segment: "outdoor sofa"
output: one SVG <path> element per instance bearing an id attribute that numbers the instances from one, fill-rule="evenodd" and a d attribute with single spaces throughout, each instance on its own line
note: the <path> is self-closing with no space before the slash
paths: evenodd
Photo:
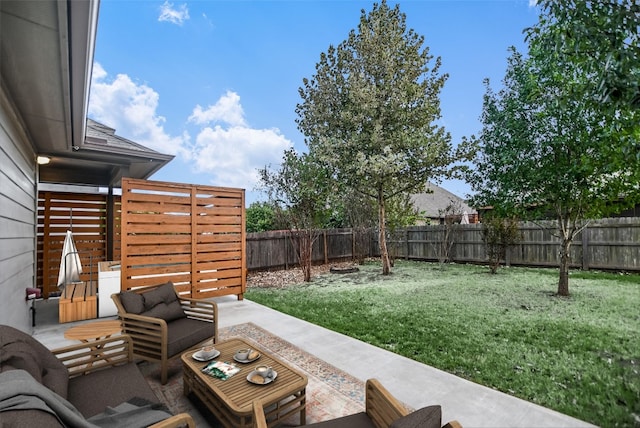
<path id="1" fill-rule="evenodd" d="M 217 304 L 213 301 L 184 297 L 177 294 L 172 281 L 167 283 L 118 293 L 111 295 L 122 323 L 122 332 L 132 337 L 134 355 L 137 358 L 161 364 L 161 383 L 166 384 L 168 376 L 168 363 L 170 359 L 178 357 L 185 351 L 210 340 L 214 344 L 218 342 Z"/>
<path id="2" fill-rule="evenodd" d="M 410 413 L 377 379 L 368 379 L 365 386 L 365 411 L 350 415 L 304 426 L 318 428 L 443 428 L 463 428 L 456 420 L 447 423 L 443 426 L 441 420 L 441 406 L 437 405 L 428 406 Z M 267 416 L 265 416 L 265 409 L 260 400 L 254 400 L 253 405 L 253 428 L 267 428 L 267 421 L 269 408 L 266 409 Z"/>
<path id="3" fill-rule="evenodd" d="M 31 336 L 11 326 L 0 325 L 0 425 L 10 427 L 57 427 L 70 426 L 82 428 L 105 427 L 137 427 L 150 426 L 154 428 L 196 427 L 192 417 L 185 413 L 172 416 L 158 399 L 133 360 L 131 341 L 127 335 L 120 335 L 98 341 L 73 345 L 51 351 Z"/>

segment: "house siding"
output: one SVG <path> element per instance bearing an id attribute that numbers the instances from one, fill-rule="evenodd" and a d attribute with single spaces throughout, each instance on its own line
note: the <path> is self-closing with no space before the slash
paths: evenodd
<path id="1" fill-rule="evenodd" d="M 14 110 L 3 89 L 0 86 L 0 296 L 0 324 L 9 325 L 30 333 L 31 327 L 29 305 L 25 298 L 25 288 L 34 286 L 36 259 L 37 165 L 35 161 L 35 153 L 15 114 Z"/>

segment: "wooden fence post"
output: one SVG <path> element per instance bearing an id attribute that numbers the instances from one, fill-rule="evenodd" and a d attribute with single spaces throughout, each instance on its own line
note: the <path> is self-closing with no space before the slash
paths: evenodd
<path id="1" fill-rule="evenodd" d="M 409 260 L 409 232 L 408 228 L 405 228 L 405 260 Z"/>
<path id="2" fill-rule="evenodd" d="M 328 264 L 328 256 L 327 237 L 327 233 L 326 228 L 323 232 L 324 248 L 324 264 Z"/>
<path id="3" fill-rule="evenodd" d="M 288 260 L 287 241 L 287 234 L 291 235 L 289 234 L 292 232 L 288 231 L 290 232 L 285 232 L 283 240 L 284 247 L 283 245 L 284 250 L 283 252 L 284 256 L 285 270 L 288 269 Z"/>
<path id="4" fill-rule="evenodd" d="M 588 226 L 583 229 L 581 233 L 582 241 L 582 270 L 589 271 L 589 265 L 590 261 L 589 254 L 589 239 L 590 231 Z"/>
<path id="5" fill-rule="evenodd" d="M 354 261 L 356 256 L 356 241 L 355 230 L 352 226 L 351 231 L 352 244 L 351 249 L 351 257 L 352 261 Z"/>

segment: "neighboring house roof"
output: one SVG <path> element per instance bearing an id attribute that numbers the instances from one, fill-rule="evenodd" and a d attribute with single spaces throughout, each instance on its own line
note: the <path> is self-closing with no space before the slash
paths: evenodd
<path id="1" fill-rule="evenodd" d="M 102 148 L 109 151 L 118 150 L 125 152 L 136 152 L 150 156 L 157 156 L 163 154 L 140 144 L 119 136 L 115 134 L 115 129 L 100 123 L 92 119 L 87 119 L 87 131 L 85 140 L 85 144 L 93 144 L 95 149 Z"/>
<path id="2" fill-rule="evenodd" d="M 427 183 L 426 189 L 432 191 L 411 195 L 411 199 L 414 205 L 419 212 L 424 214 L 425 217 L 433 219 L 439 219 L 444 217 L 443 211 L 453 202 L 460 205 L 461 215 L 465 210 L 469 215 L 477 212 L 466 203 L 463 199 L 452 193 L 432 183 Z"/>

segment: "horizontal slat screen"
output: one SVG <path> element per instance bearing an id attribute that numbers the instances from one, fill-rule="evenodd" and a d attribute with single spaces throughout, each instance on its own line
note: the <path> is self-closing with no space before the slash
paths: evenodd
<path id="1" fill-rule="evenodd" d="M 43 297 L 47 298 L 52 293 L 60 291 L 57 283 L 61 262 L 63 245 L 67 230 L 72 230 L 75 245 L 80 257 L 83 270 L 80 281 L 97 283 L 98 271 L 98 263 L 106 260 L 109 238 L 107 234 L 107 218 L 108 196 L 104 194 L 94 194 L 46 191 L 40 191 L 38 201 L 38 228 L 37 232 L 38 246 L 38 259 L 37 282 L 42 289 Z M 119 222 L 119 196 L 114 196 L 115 214 L 116 223 Z M 114 254 L 119 258 L 119 242 L 115 242 Z M 113 229 L 119 229 L 118 223 Z"/>
<path id="2" fill-rule="evenodd" d="M 182 295 L 199 298 L 227 295 L 235 295 L 242 299 L 246 286 L 244 189 L 239 189 L 128 179 L 122 180 L 121 263 L 122 290 L 149 286 L 171 281 Z"/>

